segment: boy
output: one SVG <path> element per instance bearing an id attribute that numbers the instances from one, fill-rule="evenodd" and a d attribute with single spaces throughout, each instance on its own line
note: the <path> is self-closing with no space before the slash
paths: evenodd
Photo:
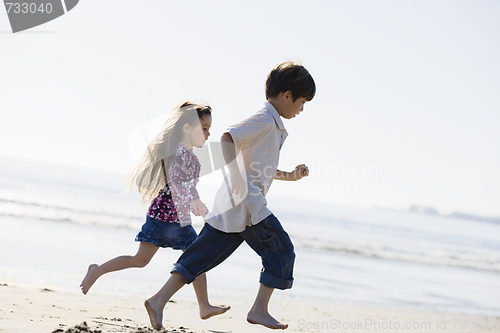
<path id="1" fill-rule="evenodd" d="M 263 266 L 260 279 L 260 287 L 254 304 L 247 316 L 247 322 L 254 324 L 259 324 L 272 329 L 286 329 L 288 325 L 279 322 L 268 313 L 268 304 L 275 288 L 282 289 L 291 288 L 293 280 L 293 267 L 295 255 L 292 242 L 278 220 L 267 207 L 266 195 L 273 179 L 286 180 L 298 180 L 309 174 L 308 168 L 302 164 L 298 166 L 291 173 L 277 170 L 280 149 L 287 135 L 281 117 L 289 120 L 302 111 L 305 102 L 313 99 L 316 90 L 313 78 L 303 66 L 289 62 L 278 64 L 269 74 L 266 81 L 266 102 L 264 108 L 253 116 L 231 127 L 221 137 L 222 149 L 230 174 L 230 184 L 223 184 L 217 193 L 213 210 L 205 219 L 206 223 L 195 242 L 192 243 L 175 264 L 168 281 L 155 295 L 144 302 L 153 328 L 158 329 L 162 327 L 163 310 L 167 302 L 182 286 L 193 281 L 199 275 L 215 267 L 229 257 L 244 240 L 261 257 Z"/>

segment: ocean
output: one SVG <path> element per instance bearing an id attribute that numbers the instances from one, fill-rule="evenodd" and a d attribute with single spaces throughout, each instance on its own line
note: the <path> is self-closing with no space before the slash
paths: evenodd
<path id="1" fill-rule="evenodd" d="M 292 238 L 297 254 L 292 291 L 283 292 L 289 297 L 312 297 L 338 303 L 344 302 L 382 305 L 464 313 L 500 316 L 500 224 L 396 211 L 344 207 L 292 198 L 272 196 L 272 187 L 267 203 Z M 102 262 L 122 254 L 133 254 L 138 247 L 133 238 L 143 223 L 147 204 L 141 203 L 138 195 L 126 192 L 123 176 L 114 173 L 1 158 L 0 179 L 0 218 L 2 229 L 0 244 L 0 283 L 28 284 L 76 291 L 89 263 Z M 145 298 L 151 296 L 168 278 L 171 265 L 181 253 L 169 249 L 160 251 L 148 267 L 107 274 L 96 282 L 90 293 L 128 292 Z M 221 299 L 228 290 L 253 300 L 258 284 L 261 260 L 245 243 L 225 262 L 208 273 L 210 295 Z M 219 178 L 207 176 L 200 179 L 199 189 L 202 199 L 210 209 Z M 204 223 L 200 218 L 194 218 L 194 227 L 199 231 Z M 183 292 L 190 296 L 191 290 Z"/>

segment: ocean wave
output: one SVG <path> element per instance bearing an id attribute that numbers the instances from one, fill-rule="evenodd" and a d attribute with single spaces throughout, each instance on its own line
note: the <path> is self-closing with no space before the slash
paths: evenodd
<path id="1" fill-rule="evenodd" d="M 44 209 L 51 209 L 60 211 L 64 211 L 77 214 L 86 214 L 103 215 L 108 217 L 119 218 L 129 218 L 129 216 L 124 214 L 112 213 L 101 210 L 81 209 L 73 207 L 53 205 L 37 202 L 28 201 L 24 201 L 9 199 L 4 199 L 0 198 L 0 203 L 7 203 L 21 206 L 32 207 L 36 207 Z"/>
<path id="2" fill-rule="evenodd" d="M 321 219 L 315 220 L 314 233 L 309 232 L 312 224 L 303 222 L 300 216 L 289 217 L 289 231 L 296 247 L 321 251 L 406 262 L 500 272 L 500 253 L 498 245 L 493 239 L 469 237 L 465 240 L 461 234 L 439 234 L 432 229 L 416 230 L 416 226 L 395 225 L 354 221 Z M 45 198 L 29 197 L 25 198 L 8 197 L 0 197 L 0 217 L 38 220 L 64 224 L 69 224 L 137 230 L 144 221 L 143 212 L 131 207 L 131 202 L 113 197 L 97 197 L 87 198 L 69 197 L 64 201 Z"/>
<path id="3" fill-rule="evenodd" d="M 91 209 L 51 204 L 26 200 L 0 198 L 0 216 L 15 218 L 23 218 L 60 223 L 75 224 L 93 226 L 113 227 L 117 228 L 136 229 L 137 227 L 144 218 L 143 216 L 112 212 L 102 209 Z"/>
<path id="4" fill-rule="evenodd" d="M 356 255 L 380 259 L 393 260 L 413 263 L 465 268 L 472 269 L 496 272 L 500 272 L 500 258 L 498 253 L 477 250 L 461 251 L 448 250 L 443 248 L 423 247 L 398 246 L 394 244 L 389 245 L 385 244 L 378 244 L 371 242 L 346 242 L 331 240 L 327 243 L 318 242 L 317 240 L 312 241 L 304 239 L 299 236 L 294 236 L 293 238 L 297 247 L 302 248 L 344 254 Z"/>

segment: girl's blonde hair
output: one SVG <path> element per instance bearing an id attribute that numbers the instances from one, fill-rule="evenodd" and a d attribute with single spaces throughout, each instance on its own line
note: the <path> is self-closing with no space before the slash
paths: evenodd
<path id="1" fill-rule="evenodd" d="M 197 104 L 187 101 L 180 104 L 171 111 L 166 120 L 160 132 L 148 145 L 146 151 L 136 167 L 132 169 L 129 175 L 130 189 L 136 184 L 142 197 L 143 201 L 150 201 L 156 197 L 160 190 L 164 188 L 168 180 L 168 169 L 176 154 L 176 150 L 183 137 L 183 125 L 187 124 L 194 126 L 200 123 L 200 118 L 206 115 L 211 115 L 211 108 L 207 105 Z"/>

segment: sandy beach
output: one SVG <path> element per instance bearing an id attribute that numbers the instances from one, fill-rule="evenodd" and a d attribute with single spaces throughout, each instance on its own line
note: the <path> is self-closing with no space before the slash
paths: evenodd
<path id="1" fill-rule="evenodd" d="M 143 302 L 154 293 L 167 280 L 169 267 L 180 253 L 170 250 L 161 250 L 147 267 L 113 273 L 99 279 L 87 295 L 83 295 L 78 287 L 88 265 L 93 262 L 99 263 L 119 254 L 134 253 L 137 244 L 126 240 L 132 232 L 126 229 L 93 228 L 49 222 L 18 221 L 3 219 L 3 234 L 0 238 L 3 256 L 0 268 L 0 333 L 87 332 L 153 332 Z M 461 311 L 454 306 L 447 311 L 436 310 L 435 306 L 416 300 L 414 306 L 406 302 L 399 305 L 383 304 L 377 301 L 376 294 L 400 298 L 407 282 L 401 272 L 388 270 L 395 267 L 379 259 L 372 264 L 379 270 L 387 270 L 382 276 L 377 278 L 370 264 L 370 259 L 359 261 L 360 266 L 347 269 L 342 267 L 356 261 L 356 257 L 339 255 L 318 257 L 317 253 L 298 249 L 296 282 L 291 290 L 274 292 L 269 311 L 277 319 L 289 325 L 288 332 L 490 332 L 500 332 L 500 317 L 494 313 L 490 314 L 481 313 L 471 314 L 471 309 Z M 258 285 L 259 259 L 247 246 L 242 246 L 231 258 L 208 274 L 208 286 L 211 304 L 230 305 L 231 309 L 225 314 L 205 320 L 199 319 L 196 301 L 192 286 L 186 286 L 179 291 L 165 309 L 163 323 L 167 332 L 223 333 L 236 332 L 269 332 L 267 328 L 246 323 L 246 315 L 253 302 Z M 439 290 L 457 291 L 460 284 L 470 280 L 462 274 L 467 270 L 457 270 L 457 288 L 434 282 L 434 287 Z M 421 274 L 425 266 L 396 263 L 406 275 Z M 27 246 L 19 247 L 12 235 L 23 232 Z M 463 284 L 465 292 L 474 293 L 481 284 Z M 485 274 L 483 284 L 494 283 L 497 273 Z M 377 281 L 373 291 L 357 285 L 372 280 Z M 425 292 L 414 286 L 405 291 L 411 295 Z M 317 275 L 324 269 L 331 279 L 325 281 Z M 346 297 L 346 291 L 355 294 L 350 301 Z M 313 264 L 314 260 L 322 260 L 323 265 Z M 489 297 L 480 289 L 482 299 Z M 366 301 L 355 301 L 364 297 Z"/>
<path id="2" fill-rule="evenodd" d="M 332 207 L 326 212 L 308 202 L 307 213 L 291 209 L 289 201 L 271 198 L 275 210 L 296 245 L 295 280 L 292 290 L 274 292 L 269 311 L 277 319 L 289 325 L 288 332 L 500 332 L 498 239 L 500 225 L 391 212 Z M 143 332 L 152 331 L 143 302 L 157 291 L 168 278 L 170 268 L 180 255 L 179 251 L 162 248 L 145 268 L 126 270 L 105 275 L 94 284 L 86 296 L 78 289 L 90 263 L 102 263 L 118 255 L 135 253 L 137 246 L 134 237 L 143 220 L 144 209 L 136 200 L 109 190 L 54 182 L 26 180 L 22 178 L 0 177 L 0 254 L 0 333 L 89 332 Z M 244 243 L 230 258 L 207 274 L 209 298 L 213 305 L 230 305 L 231 309 L 225 314 L 205 320 L 200 320 L 193 288 L 188 285 L 179 291 L 165 309 L 163 325 L 168 332 L 244 332 L 270 332 L 267 328 L 247 323 L 245 318 L 256 296 L 261 266 L 260 258 Z M 199 230 L 203 225 L 195 219 L 195 228 Z M 293 206 L 304 208 L 305 202 Z M 85 322 L 87 326 L 75 327 Z"/>
<path id="3" fill-rule="evenodd" d="M 97 293 L 84 296 L 77 292 L 68 292 L 32 285 L 20 285 L 2 283 L 0 287 L 1 302 L 0 315 L 0 333 L 23 332 L 29 333 L 52 332 L 76 332 L 75 327 L 85 322 L 91 332 L 142 332 L 153 331 L 150 327 L 147 315 L 142 305 L 142 299 L 136 295 Z M 365 332 L 390 331 L 401 332 L 405 331 L 418 332 L 500 332 L 500 318 L 436 312 L 432 311 L 352 304 L 326 302 L 316 299 L 299 299 L 289 295 L 276 295 L 270 311 L 281 320 L 289 324 L 288 332 Z M 245 323 L 246 312 L 252 303 L 252 299 L 229 298 L 232 309 L 225 314 L 203 321 L 197 317 L 197 305 L 193 298 L 175 298 L 166 307 L 164 325 L 166 332 L 210 332 L 214 333 L 245 332 L 265 332 L 269 329 Z"/>
<path id="4" fill-rule="evenodd" d="M 500 333 L 500 135 L 497 127 L 500 122 L 500 1 L 199 1 L 6 1 L 0 24 L 0 328 L 0 333 L 139 333 L 154 332 L 144 302 L 161 289 L 182 252 L 168 247 L 159 249 L 145 267 L 110 272 L 99 277 L 85 296 L 79 287 L 91 264 L 99 265 L 119 256 L 136 254 L 140 245 L 135 241 L 151 204 L 143 201 L 136 185 L 130 186 L 129 177 L 143 156 L 164 157 L 163 145 L 147 145 L 162 132 L 173 131 L 174 106 L 187 100 L 212 107 L 213 122 L 202 116 L 203 144 L 195 123 L 183 127 L 182 143 L 197 153 L 201 168 L 196 190 L 209 212 L 218 213 L 223 202 L 217 194 L 221 184 L 238 185 L 230 174 L 221 145 L 228 137 L 248 153 L 237 164 L 251 189 L 266 193 L 265 203 L 289 235 L 294 247 L 293 288 L 273 292 L 268 311 L 292 333 Z M 192 285 L 179 289 L 164 309 L 162 333 L 264 333 L 272 330 L 246 321 L 258 291 L 263 260 L 244 242 L 226 260 L 206 273 L 209 303 L 232 307 L 226 313 L 202 321 Z M 277 64 L 288 61 L 305 66 L 295 73 L 287 67 L 282 75 L 268 75 Z M 265 104 L 276 120 L 253 117 Z M 297 172 L 299 164 L 308 166 L 308 176 L 294 182 Z M 193 227 L 199 234 L 206 221 L 192 214 Z M 258 221 L 264 211 L 249 210 L 246 220 Z M 276 177 L 275 168 L 292 173 L 290 177 Z M 19 32 L 17 26 L 29 22 L 31 27 Z M 216 249 L 217 242 L 207 245 L 207 252 Z M 163 177 L 172 183 L 175 179 L 170 172 Z M 177 135 L 167 136 L 168 146 Z"/>

